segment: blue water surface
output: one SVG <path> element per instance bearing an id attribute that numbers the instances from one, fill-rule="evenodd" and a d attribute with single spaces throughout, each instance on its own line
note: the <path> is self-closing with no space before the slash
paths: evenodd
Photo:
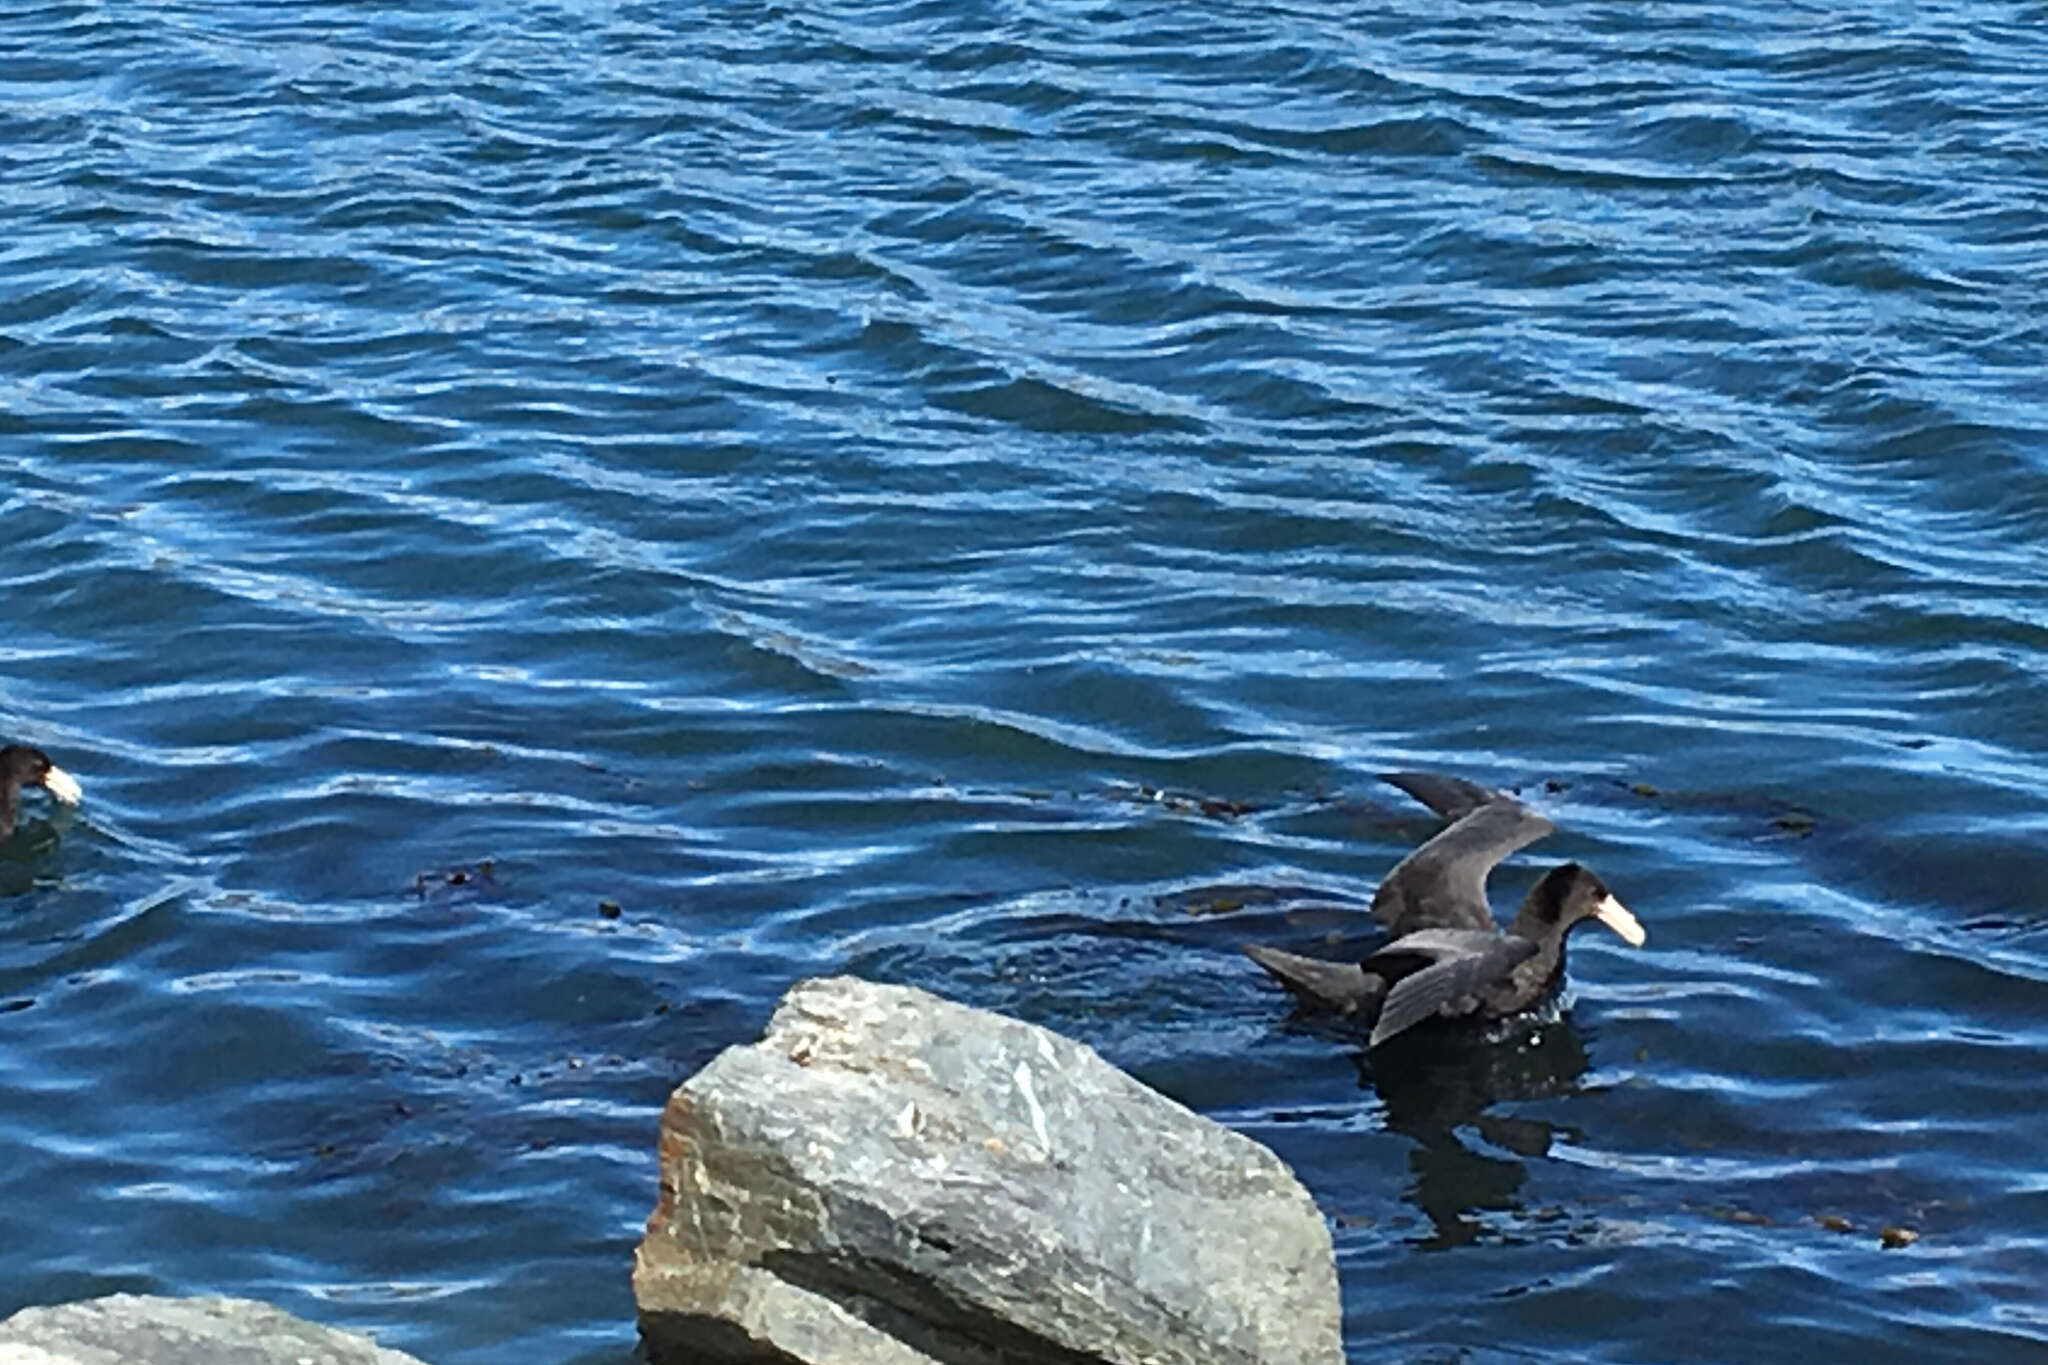
<path id="1" fill-rule="evenodd" d="M 1294 1162 L 1335 1228 L 1352 1357 L 1377 1361 L 2038 1361 L 2048 1346 L 2048 1178 L 2041 1133 L 2048 1002 L 2048 6 L 2010 3 L 1250 4 L 20 3 L 0 12 L 0 735 L 43 745 L 87 786 L 75 818 L 42 806 L 0 854 L 0 1310 L 115 1290 L 256 1295 L 445 1364 L 626 1361 L 634 1346 L 628 1264 L 654 1195 L 656 1115 L 671 1086 L 759 1026 L 790 980 L 841 969 L 919 985 L 1060 1029 Z M 1374 880 L 1432 825 L 1374 773 L 1436 767 L 1520 790 L 1562 829 L 1495 877 L 1505 903 L 1556 857 L 1592 864 L 1650 927 L 1646 950 L 1581 934 L 1564 1016 L 1496 1049 L 1373 1068 L 1350 1039 L 1295 1021 L 1237 943 L 1348 944 Z"/>

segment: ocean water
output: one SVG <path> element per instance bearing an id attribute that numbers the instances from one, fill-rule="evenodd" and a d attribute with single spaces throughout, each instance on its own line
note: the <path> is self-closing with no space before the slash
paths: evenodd
<path id="1" fill-rule="evenodd" d="M 115 1290 L 256 1295 L 449 1365 L 627 1361 L 630 1253 L 653 1198 L 655 1119 L 668 1089 L 762 1022 L 792 979 L 840 970 L 911 983 L 1055 1027 L 1290 1159 L 1333 1221 L 1355 1360 L 2037 1362 L 2048 1344 L 2048 148 L 2048 7 L 2036 4 L 650 4 L 19 3 L 0 19 L 0 734 L 44 746 L 86 784 L 82 809 L 33 817 L 0 854 L 0 1310 Z M 1374 774 L 1419 766 L 1515 788 L 1561 828 L 1495 876 L 1503 905 L 1560 857 L 1591 864 L 1648 925 L 1646 949 L 1582 933 L 1558 1016 L 1490 1049 L 1429 1046 L 1373 1065 L 1349 1037 L 1295 1019 L 1237 944 L 1348 945 L 1376 878 L 1432 825 Z"/>

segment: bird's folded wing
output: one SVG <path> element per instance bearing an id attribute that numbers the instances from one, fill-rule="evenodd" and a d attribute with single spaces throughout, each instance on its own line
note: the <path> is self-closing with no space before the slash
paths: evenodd
<path id="1" fill-rule="evenodd" d="M 1443 1006 L 1470 995 L 1500 979 L 1538 950 L 1535 942 L 1518 936 L 1457 930 L 1425 930 L 1402 937 L 1365 959 L 1367 969 L 1377 963 L 1391 973 L 1420 959 L 1428 962 L 1399 976 L 1386 996 L 1368 1042 L 1375 1047 L 1438 1013 Z"/>

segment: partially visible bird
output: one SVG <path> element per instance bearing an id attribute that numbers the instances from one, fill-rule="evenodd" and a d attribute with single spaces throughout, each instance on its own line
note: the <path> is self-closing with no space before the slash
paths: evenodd
<path id="1" fill-rule="evenodd" d="M 1522 1013 L 1541 1001 L 1563 976 L 1565 937 L 1577 924 L 1596 919 L 1634 947 L 1646 942 L 1646 930 L 1593 872 L 1574 861 L 1552 868 L 1534 885 L 1507 931 L 1498 928 L 1485 893 L 1488 874 L 1502 858 L 1553 831 L 1552 823 L 1513 797 L 1462 779 L 1429 773 L 1392 773 L 1383 777 L 1450 821 L 1440 832 L 1401 860 L 1377 889 L 1371 911 L 1389 931 L 1389 941 L 1357 963 L 1310 958 L 1258 944 L 1243 950 L 1307 1006 L 1338 1012 L 1371 1029 L 1368 1045 L 1374 1047 L 1432 1017 L 1496 1020 Z"/>
<path id="2" fill-rule="evenodd" d="M 23 745 L 11 744 L 0 748 L 0 840 L 10 837 L 16 825 L 20 792 L 24 785 L 41 785 L 58 801 L 75 807 L 82 798 L 82 790 L 74 777 L 55 765 L 41 749 Z"/>

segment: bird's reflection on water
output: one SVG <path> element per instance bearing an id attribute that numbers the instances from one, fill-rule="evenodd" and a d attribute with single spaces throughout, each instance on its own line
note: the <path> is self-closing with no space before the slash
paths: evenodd
<path id="1" fill-rule="evenodd" d="M 1406 1194 L 1429 1219 L 1433 1234 L 1422 1245 L 1442 1249 L 1472 1242 L 1485 1228 L 1473 1213 L 1516 1209 L 1527 1171 L 1521 1158 L 1545 1156 L 1560 1129 L 1546 1120 L 1489 1112 L 1497 1103 L 1547 1098 L 1575 1091 L 1587 1064 L 1587 1054 L 1567 1014 L 1550 1019 L 1525 1021 L 1504 1035 L 1456 1029 L 1422 1030 L 1356 1056 L 1361 1085 L 1376 1092 L 1384 1105 L 1386 1127 L 1415 1141 L 1408 1160 L 1416 1181 Z M 1475 1150 L 1460 1133 L 1469 1127 L 1487 1145 L 1513 1157 Z"/>

